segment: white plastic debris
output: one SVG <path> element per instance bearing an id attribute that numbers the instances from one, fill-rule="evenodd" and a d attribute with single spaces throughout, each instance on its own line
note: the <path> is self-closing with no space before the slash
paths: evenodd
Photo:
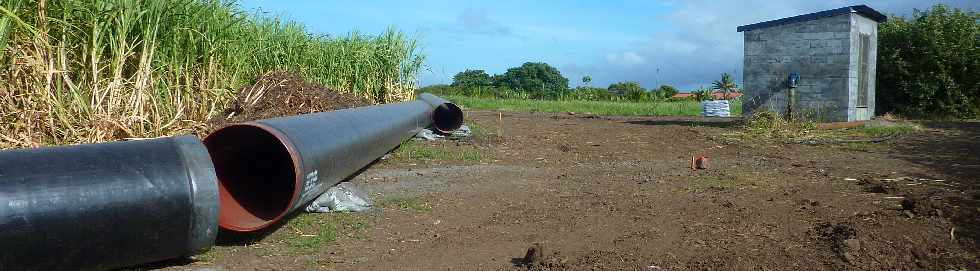
<path id="1" fill-rule="evenodd" d="M 446 136 L 440 135 L 429 129 L 422 129 L 419 133 L 415 135 L 415 138 L 422 139 L 429 141 L 433 141 L 441 139 L 445 137 Z"/>
<path id="2" fill-rule="evenodd" d="M 730 110 L 729 101 L 725 100 L 717 100 L 713 101 L 705 101 L 701 103 L 702 107 L 702 115 L 706 117 L 730 117 Z"/>
<path id="3" fill-rule="evenodd" d="M 414 136 L 418 139 L 423 139 L 429 141 L 434 141 L 446 138 L 447 137 L 429 129 L 422 129 L 419 133 Z M 470 137 L 472 133 L 469 127 L 463 124 L 460 128 L 452 132 L 448 137 L 452 139 L 460 139 Z"/>
<path id="4" fill-rule="evenodd" d="M 467 125 L 462 125 L 461 127 L 453 132 L 452 131 L 451 137 L 457 139 L 470 137 L 472 133 L 470 129 Z"/>
<path id="5" fill-rule="evenodd" d="M 343 212 L 361 212 L 369 210 L 373 205 L 369 198 L 354 185 L 348 182 L 342 182 L 330 188 L 307 206 L 305 210 L 312 213 Z"/>

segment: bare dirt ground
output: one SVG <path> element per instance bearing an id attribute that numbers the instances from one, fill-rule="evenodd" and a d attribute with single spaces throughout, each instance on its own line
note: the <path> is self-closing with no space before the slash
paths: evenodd
<path id="1" fill-rule="evenodd" d="M 450 155 L 401 155 L 377 163 L 351 180 L 371 194 L 378 206 L 371 212 L 356 214 L 302 214 L 266 233 L 248 240 L 222 238 L 215 249 L 192 260 L 149 267 L 174 270 L 544 270 L 978 270 L 977 248 L 980 236 L 980 122 L 926 123 L 927 130 L 884 142 L 859 145 L 804 145 L 726 137 L 733 123 L 723 119 L 643 117 L 595 117 L 582 115 L 480 111 L 468 113 L 468 122 L 479 128 L 471 141 L 422 142 L 420 147 L 444 151 Z M 540 244 L 541 260 L 528 267 L 522 261 L 529 246 Z M 710 169 L 693 171 L 689 168 L 692 155 L 708 155 Z"/>

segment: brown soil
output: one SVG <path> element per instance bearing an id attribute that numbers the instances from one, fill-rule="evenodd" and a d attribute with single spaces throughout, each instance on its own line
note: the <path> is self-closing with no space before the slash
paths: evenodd
<path id="1" fill-rule="evenodd" d="M 304 81 L 300 76 L 284 71 L 272 71 L 257 77 L 256 82 L 237 91 L 238 95 L 235 100 L 224 110 L 220 118 L 211 119 L 211 128 L 216 129 L 227 124 L 237 123 L 255 120 L 335 110 L 360 106 L 369 105 L 369 101 L 352 95 L 327 88 L 323 86 Z"/>
<path id="2" fill-rule="evenodd" d="M 927 131 L 857 148 L 840 145 L 803 145 L 751 139 L 733 140 L 725 135 L 735 128 L 724 119 L 637 117 L 584 117 L 548 114 L 476 111 L 468 113 L 469 123 L 490 132 L 468 141 L 428 142 L 429 148 L 475 151 L 484 155 L 480 161 L 390 159 L 374 165 L 353 179 L 380 204 L 371 212 L 349 215 L 363 222 L 364 227 L 338 227 L 337 240 L 301 253 L 291 249 L 289 243 L 308 237 L 289 224 L 254 242 L 218 246 L 201 261 L 166 267 L 173 270 L 209 268 L 232 270 L 752 270 L 979 270 L 977 254 L 980 234 L 980 122 L 926 123 Z M 428 208 L 401 208 L 384 204 L 388 199 L 417 199 Z M 689 166 L 694 155 L 710 157 L 709 169 L 692 171 Z"/>

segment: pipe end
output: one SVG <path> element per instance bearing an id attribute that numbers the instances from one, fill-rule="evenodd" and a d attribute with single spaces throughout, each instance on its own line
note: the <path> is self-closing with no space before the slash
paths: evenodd
<path id="1" fill-rule="evenodd" d="M 195 254 L 207 250 L 214 244 L 218 230 L 217 223 L 219 215 L 218 188 L 218 182 L 215 171 L 207 150 L 200 140 L 192 136 L 180 136 L 173 139 L 184 164 L 188 174 L 191 197 L 190 197 L 193 215 L 191 219 L 188 244 L 188 253 Z"/>
<path id="2" fill-rule="evenodd" d="M 204 141 L 213 162 L 218 181 L 219 212 L 218 225 L 223 229 L 238 232 L 250 232 L 266 228 L 282 218 L 290 211 L 292 204 L 298 196 L 300 185 L 298 169 L 300 165 L 296 151 L 282 133 L 259 123 L 252 122 L 224 127 L 207 136 Z"/>
<path id="3" fill-rule="evenodd" d="M 464 119 L 464 113 L 458 106 L 449 102 L 448 102 L 437 105 L 433 112 L 433 122 L 432 126 L 439 132 L 448 134 L 458 129 L 463 125 Z"/>

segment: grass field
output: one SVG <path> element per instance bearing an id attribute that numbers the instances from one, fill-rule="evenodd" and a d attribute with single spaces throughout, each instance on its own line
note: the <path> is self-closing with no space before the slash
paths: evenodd
<path id="1" fill-rule="evenodd" d="M 542 112 L 564 112 L 587 113 L 600 115 L 637 116 L 695 116 L 701 114 L 700 103 L 693 101 L 634 102 L 618 101 L 591 101 L 575 100 L 565 101 L 543 100 L 503 99 L 496 99 L 478 98 L 463 96 L 447 96 L 446 98 L 466 108 L 473 109 Z M 741 113 L 741 103 L 735 102 L 732 107 L 732 115 L 738 117 Z"/>

